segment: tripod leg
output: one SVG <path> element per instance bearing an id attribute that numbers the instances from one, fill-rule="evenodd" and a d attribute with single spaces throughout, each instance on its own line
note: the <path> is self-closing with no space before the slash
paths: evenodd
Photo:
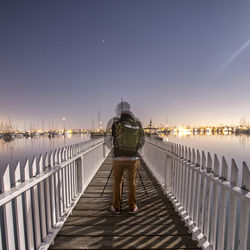
<path id="1" fill-rule="evenodd" d="M 144 189 L 146 196 L 148 196 L 148 193 L 147 192 L 144 184 L 142 178 L 140 174 L 139 169 L 137 169 L 138 174 Z"/>
<path id="2" fill-rule="evenodd" d="M 105 190 L 107 185 L 112 173 L 113 168 L 112 167 L 108 177 L 103 189 L 102 193 L 101 194 L 101 198 Z"/>

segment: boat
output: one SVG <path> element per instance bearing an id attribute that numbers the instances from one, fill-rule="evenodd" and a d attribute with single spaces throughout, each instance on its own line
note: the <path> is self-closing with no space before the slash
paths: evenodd
<path id="1" fill-rule="evenodd" d="M 106 135 L 105 131 L 91 131 L 90 134 L 90 138 L 95 138 L 104 137 Z"/>
<path id="2" fill-rule="evenodd" d="M 148 126 L 144 128 L 144 133 L 149 137 L 152 135 L 156 135 L 157 133 L 157 129 L 158 128 L 154 127 L 153 128 L 152 121 L 151 119 L 150 122 Z"/>
<path id="3" fill-rule="evenodd" d="M 49 131 L 48 134 L 49 139 L 51 139 L 55 137 L 56 133 L 53 131 Z"/>
<path id="4" fill-rule="evenodd" d="M 33 132 L 32 135 L 36 137 L 40 136 L 40 133 L 38 132 Z"/>
<path id="5" fill-rule="evenodd" d="M 16 133 L 15 132 L 15 137 L 18 138 L 23 138 L 24 136 L 24 134 L 20 132 Z"/>
<path id="6" fill-rule="evenodd" d="M 6 141 L 10 141 L 14 139 L 14 134 L 12 133 L 3 133 L 3 139 Z"/>
<path id="7" fill-rule="evenodd" d="M 32 133 L 27 131 L 27 132 L 24 133 L 24 135 L 26 138 L 30 138 L 34 136 L 33 135 Z"/>
<path id="8" fill-rule="evenodd" d="M 152 122 L 152 120 L 150 120 L 150 122 L 148 126 L 144 128 L 144 131 L 145 135 L 154 139 L 161 140 L 163 140 L 163 137 L 159 135 L 158 129 L 155 127 L 153 127 Z"/>

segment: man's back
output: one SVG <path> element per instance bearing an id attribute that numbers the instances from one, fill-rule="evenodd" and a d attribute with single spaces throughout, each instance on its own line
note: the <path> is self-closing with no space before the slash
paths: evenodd
<path id="1" fill-rule="evenodd" d="M 129 157 L 136 157 L 138 149 L 142 147 L 144 143 L 144 135 L 141 123 L 133 115 L 127 112 L 123 112 L 121 116 L 120 120 L 115 122 L 112 126 L 112 132 L 114 148 L 114 157 L 126 156 Z"/>

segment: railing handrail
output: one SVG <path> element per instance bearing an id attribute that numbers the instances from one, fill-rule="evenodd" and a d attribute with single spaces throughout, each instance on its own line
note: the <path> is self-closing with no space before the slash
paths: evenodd
<path id="1" fill-rule="evenodd" d="M 214 182 L 216 182 L 222 187 L 226 189 L 227 189 L 227 191 L 231 192 L 235 195 L 244 200 L 250 204 L 250 191 L 245 189 L 243 188 L 245 187 L 239 187 L 235 185 L 231 182 L 229 180 L 225 180 L 219 176 L 214 174 L 214 172 L 209 172 L 210 173 L 214 175 L 208 175 L 208 172 L 205 171 L 207 170 L 203 170 L 199 169 L 200 166 L 196 163 L 192 163 L 188 160 L 182 157 L 170 152 L 165 148 L 147 141 L 145 142 L 151 145 L 164 151 L 168 154 L 168 156 L 175 158 L 177 160 L 179 160 L 188 161 L 186 162 L 191 164 L 186 167 L 193 168 L 194 171 L 199 172 L 200 172 L 201 175 L 205 176 L 209 179 Z"/>
<path id="2" fill-rule="evenodd" d="M 14 187 L 0 194 L 0 206 L 1 206 L 7 203 L 21 194 L 30 189 L 44 180 L 57 172 L 62 169 L 69 164 L 73 162 L 82 156 L 88 153 L 99 146 L 104 144 L 104 142 L 100 142 L 92 146 L 88 149 L 72 157 L 61 163 L 60 164 L 56 163 L 52 166 L 48 167 L 45 171 L 40 174 L 37 175 L 28 180 L 21 182 L 18 186 L 14 186 Z"/>

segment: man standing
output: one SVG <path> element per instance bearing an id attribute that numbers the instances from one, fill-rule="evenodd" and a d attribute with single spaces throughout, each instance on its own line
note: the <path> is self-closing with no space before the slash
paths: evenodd
<path id="1" fill-rule="evenodd" d="M 130 105 L 126 102 L 122 102 L 117 105 L 116 113 L 118 117 L 120 110 L 120 118 L 113 123 L 112 128 L 112 133 L 114 150 L 113 173 L 114 178 L 113 189 L 113 203 L 110 209 L 113 213 L 117 214 L 121 213 L 120 212 L 122 189 L 122 184 L 124 171 L 127 171 L 128 180 L 128 193 L 129 213 L 135 213 L 138 209 L 136 202 L 136 175 L 140 162 L 139 163 L 138 150 L 144 145 L 144 135 L 141 123 L 132 113 L 130 110 Z"/>

